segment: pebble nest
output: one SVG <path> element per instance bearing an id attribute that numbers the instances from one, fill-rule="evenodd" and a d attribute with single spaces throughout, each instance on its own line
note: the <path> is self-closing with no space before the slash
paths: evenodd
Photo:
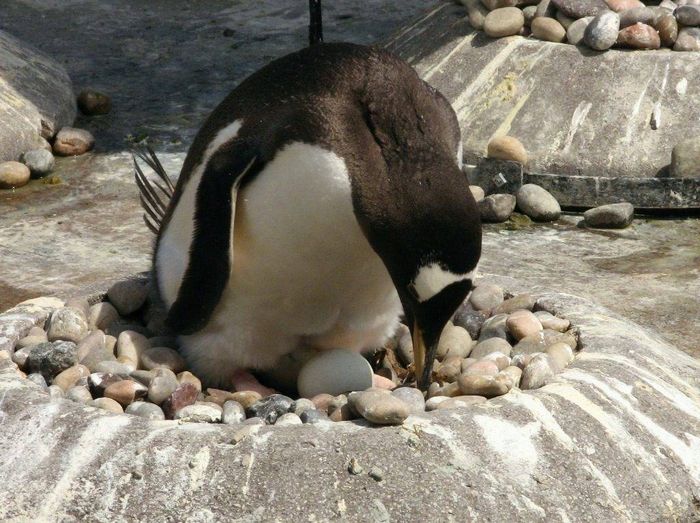
<path id="1" fill-rule="evenodd" d="M 582 45 L 597 51 L 605 51 L 613 47 L 647 50 L 667 48 L 683 52 L 700 50 L 700 6 L 698 0 L 665 0 L 645 3 L 637 0 L 459 0 L 466 6 L 470 25 L 494 38 L 519 35 L 552 42 Z"/>
<path id="2" fill-rule="evenodd" d="M 408 327 L 401 324 L 395 335 L 382 347 L 365 356 L 375 373 L 393 382 L 394 390 L 372 388 L 335 395 L 321 393 L 307 399 L 276 393 L 266 397 L 252 391 L 234 392 L 206 387 L 199 378 L 187 370 L 187 363 L 177 351 L 177 340 L 164 328 L 163 313 L 149 300 L 149 284 L 147 279 L 132 279 L 114 284 L 100 302 L 90 304 L 87 298 L 74 298 L 64 302 L 51 297 L 38 299 L 52 304 L 52 312 L 46 321 L 35 326 L 15 344 L 13 352 L 4 351 L 0 356 L 11 359 L 17 366 L 17 372 L 57 401 L 69 400 L 115 413 L 125 413 L 153 420 L 167 419 L 202 423 L 291 425 L 339 422 L 363 418 L 375 425 L 401 424 L 409 415 L 434 410 L 467 408 L 505 394 L 515 388 L 534 389 L 540 387 L 574 361 L 579 336 L 568 320 L 556 316 L 540 307 L 536 298 L 529 294 L 511 295 L 495 284 L 481 281 L 443 330 L 433 371 L 433 382 L 426 393 L 414 388 L 412 340 Z M 280 384 L 267 381 L 266 385 L 281 389 Z"/>

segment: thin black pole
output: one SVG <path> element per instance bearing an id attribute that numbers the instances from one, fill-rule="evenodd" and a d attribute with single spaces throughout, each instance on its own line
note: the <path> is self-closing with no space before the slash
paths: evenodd
<path id="1" fill-rule="evenodd" d="M 322 11 L 321 0 L 309 0 L 310 21 L 309 28 L 309 45 L 313 45 L 323 42 L 322 17 Z"/>

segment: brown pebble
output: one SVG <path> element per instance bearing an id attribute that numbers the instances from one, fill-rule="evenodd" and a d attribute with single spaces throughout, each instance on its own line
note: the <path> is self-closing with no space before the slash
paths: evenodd
<path id="1" fill-rule="evenodd" d="M 77 104 L 81 112 L 86 115 L 102 115 L 107 114 L 110 112 L 112 104 L 109 96 L 100 92 L 90 89 L 82 90 L 77 98 Z"/>
<path id="2" fill-rule="evenodd" d="M 90 370 L 84 365 L 77 364 L 61 372 L 52 379 L 52 384 L 60 387 L 65 392 L 77 383 L 82 378 L 87 378 L 90 374 Z"/>
<path id="3" fill-rule="evenodd" d="M 236 393 L 219 389 L 211 388 L 207 388 L 206 391 L 205 401 L 215 403 L 221 406 L 227 401 L 237 401 L 233 398 Z"/>
<path id="4" fill-rule="evenodd" d="M 184 371 L 177 374 L 178 381 L 180 384 L 185 383 L 190 383 L 195 386 L 200 393 L 202 390 L 202 384 L 200 380 L 195 375 L 188 371 Z"/>
<path id="5" fill-rule="evenodd" d="M 60 156 L 73 156 L 83 154 L 91 150 L 94 146 L 95 140 L 91 133 L 83 129 L 64 127 L 57 133 L 53 146 L 53 152 Z"/>
<path id="6" fill-rule="evenodd" d="M 164 413 L 167 419 L 173 419 L 176 412 L 188 405 L 192 405 L 197 401 L 199 393 L 194 385 L 190 383 L 183 383 L 165 400 L 161 406 Z"/>
<path id="7" fill-rule="evenodd" d="M 321 393 L 309 399 L 314 403 L 316 409 L 327 412 L 329 406 L 331 402 L 335 399 L 332 395 L 325 393 Z"/>
<path id="8" fill-rule="evenodd" d="M 525 148 L 519 140 L 510 136 L 501 136 L 493 138 L 488 144 L 487 149 L 487 154 L 489 158 L 515 161 L 524 165 L 527 163 L 528 158 Z"/>
<path id="9" fill-rule="evenodd" d="M 239 403 L 246 409 L 261 399 L 262 399 L 262 395 L 260 393 L 253 391 L 239 391 L 233 393 L 230 399 Z"/>
<path id="10" fill-rule="evenodd" d="M 0 189 L 14 189 L 25 185 L 29 182 L 31 174 L 29 168 L 25 165 L 19 162 L 13 161 L 6 161 L 4 162 L 0 162 Z"/>
<path id="11" fill-rule="evenodd" d="M 122 380 L 108 386 L 104 392 L 104 397 L 110 398 L 116 401 L 123 406 L 127 406 L 137 399 L 140 399 L 145 397 L 148 391 L 146 387 L 141 384 L 131 380 Z"/>
<path id="12" fill-rule="evenodd" d="M 114 413 L 123 413 L 124 411 L 121 405 L 116 401 L 110 398 L 104 397 L 92 400 L 91 405 L 98 408 Z"/>

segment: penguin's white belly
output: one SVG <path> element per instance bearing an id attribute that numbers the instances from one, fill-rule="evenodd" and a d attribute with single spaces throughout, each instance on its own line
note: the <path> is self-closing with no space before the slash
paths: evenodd
<path id="1" fill-rule="evenodd" d="M 224 382 L 236 367 L 269 368 L 281 356 L 302 345 L 322 348 L 343 348 L 358 350 L 379 346 L 395 331 L 401 311 L 400 302 L 387 270 L 362 233 L 353 212 L 350 182 L 344 161 L 334 153 L 309 144 L 294 143 L 285 147 L 238 195 L 234 231 L 233 267 L 227 287 L 207 326 L 196 334 L 182 337 L 185 352 L 194 367 L 208 377 Z"/>

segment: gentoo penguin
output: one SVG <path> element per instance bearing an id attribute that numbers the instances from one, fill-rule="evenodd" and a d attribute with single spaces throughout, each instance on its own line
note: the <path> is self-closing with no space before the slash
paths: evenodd
<path id="1" fill-rule="evenodd" d="M 422 80 L 409 65 L 386 51 L 352 44 L 318 44 L 272 62 L 243 81 L 209 116 L 190 148 L 168 206 L 149 210 L 157 232 L 152 269 L 167 316 L 167 324 L 179 337 L 181 349 L 193 371 L 213 385 L 230 386 L 243 369 L 271 369 L 282 356 L 300 347 L 362 351 L 380 347 L 395 332 L 402 312 L 412 332 L 416 376 L 420 387 L 428 387 L 441 330 L 470 291 L 481 248 L 481 228 L 478 210 L 461 169 L 460 133 L 456 117 L 446 98 Z"/>

